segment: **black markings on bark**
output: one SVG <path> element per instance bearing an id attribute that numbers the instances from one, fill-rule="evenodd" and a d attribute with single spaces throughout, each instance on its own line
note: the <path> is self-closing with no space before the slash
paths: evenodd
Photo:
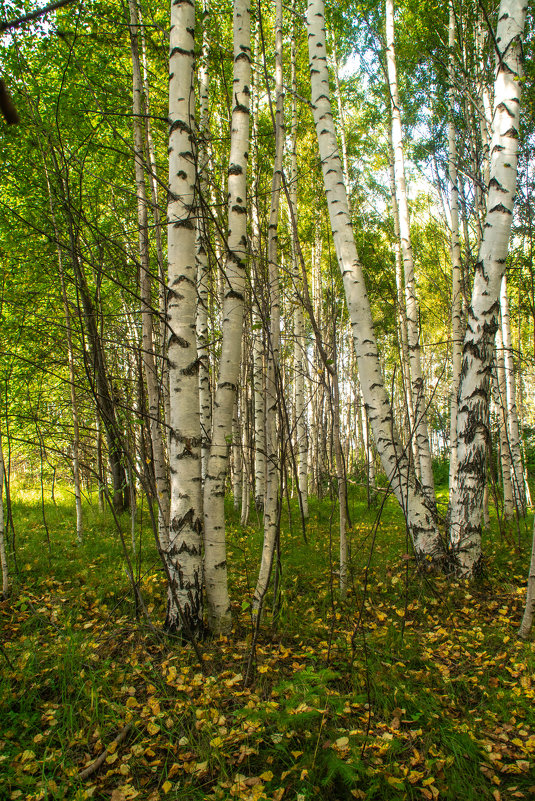
<path id="1" fill-rule="evenodd" d="M 192 376 L 198 374 L 199 370 L 199 360 L 197 359 L 188 366 L 189 367 L 184 368 L 181 372 L 183 376 Z"/>
<path id="2" fill-rule="evenodd" d="M 507 208 L 502 204 L 498 204 L 489 210 L 489 214 L 494 212 L 498 212 L 506 214 L 512 216 L 512 211 Z"/>
<path id="3" fill-rule="evenodd" d="M 191 130 L 189 126 L 182 120 L 178 119 L 179 120 L 173 120 L 170 124 L 170 133 L 177 131 L 177 130 L 183 132 L 190 134 Z"/>
<path id="4" fill-rule="evenodd" d="M 186 340 L 179 336 L 174 333 L 172 333 L 168 341 L 168 346 L 176 344 L 183 348 L 190 348 L 190 343 Z"/>
<path id="5" fill-rule="evenodd" d="M 494 177 L 490 179 L 489 185 L 489 189 L 492 188 L 496 189 L 496 190 L 504 193 L 508 193 L 508 190 L 503 188 L 502 184 Z"/>

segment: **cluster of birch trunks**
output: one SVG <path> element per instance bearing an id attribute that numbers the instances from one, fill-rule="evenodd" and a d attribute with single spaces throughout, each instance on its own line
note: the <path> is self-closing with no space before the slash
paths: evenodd
<path id="1" fill-rule="evenodd" d="M 322 492 L 321 464 L 329 438 L 340 506 L 340 593 L 346 593 L 348 563 L 347 475 L 351 436 L 364 455 L 366 484 L 372 489 L 379 465 L 403 511 L 417 562 L 469 578 L 482 568 L 481 531 L 485 516 L 490 404 L 493 396 L 500 414 L 499 431 L 505 515 L 524 513 L 530 501 L 522 460 L 508 304 L 506 265 L 516 189 L 523 33 L 527 11 L 523 0 L 502 0 L 493 34 L 494 85 L 481 87 L 479 115 L 484 153 L 484 188 L 478 187 L 482 219 L 470 297 L 463 291 L 455 107 L 461 102 L 456 85 L 456 10 L 454 0 L 449 5 L 448 179 L 452 279 L 452 376 L 449 431 L 450 499 L 446 526 L 437 515 L 432 464 L 433 444 L 428 424 L 429 394 L 426 389 L 404 159 L 404 136 L 396 60 L 393 0 L 386 0 L 386 85 L 389 99 L 390 173 L 394 225 L 398 320 L 406 426 L 400 427 L 385 380 L 349 203 L 349 160 L 335 42 L 327 46 L 324 0 L 308 0 L 305 19 L 294 0 L 290 9 L 274 0 L 274 75 L 265 77 L 265 34 L 259 13 L 252 27 L 250 0 L 234 0 L 230 143 L 225 228 L 214 225 L 209 180 L 213 156 L 210 139 L 212 49 L 209 0 L 172 2 L 169 47 L 169 176 L 165 220 L 158 204 L 159 183 L 149 103 L 151 89 L 141 13 L 137 0 L 128 0 L 133 87 L 132 118 L 137 216 L 142 380 L 147 438 L 140 460 L 124 439 L 92 294 L 79 252 L 79 225 L 69 210 L 70 186 L 55 150 L 39 145 L 47 181 L 51 220 L 68 231 L 68 262 L 75 278 L 98 417 L 100 451 L 99 472 L 103 478 L 102 450 L 107 454 L 111 506 L 117 514 L 134 501 L 136 482 L 155 501 L 154 526 L 168 585 L 167 627 L 195 638 L 206 624 L 217 634 L 231 627 L 225 531 L 225 496 L 229 479 L 245 525 L 253 505 L 263 514 L 264 540 L 253 599 L 253 618 L 259 623 L 278 544 L 282 497 L 291 482 L 304 520 L 308 517 L 308 491 Z M 299 238 L 298 104 L 296 43 L 301 27 L 307 32 L 310 74 L 310 100 L 331 230 L 348 312 L 350 335 L 337 351 L 336 321 L 323 322 L 322 239 L 317 235 L 309 265 Z M 266 230 L 255 202 L 258 153 L 254 146 L 260 103 L 268 106 L 275 146 Z M 66 251 L 58 246 L 73 415 L 72 458 L 79 537 L 83 536 L 72 312 L 64 282 Z M 291 404 L 288 400 L 284 337 L 293 337 Z M 281 281 L 292 294 L 291 314 L 281 314 Z M 278 233 L 284 212 L 291 245 L 282 253 Z M 214 291 L 220 300 L 217 349 L 213 340 Z M 2 517 L 0 547 L 5 595 L 8 581 Z M 314 390 L 309 363 L 312 350 L 319 379 Z M 290 14 L 290 46 L 284 49 L 285 14 Z M 151 254 L 157 253 L 159 285 L 155 290 Z"/>

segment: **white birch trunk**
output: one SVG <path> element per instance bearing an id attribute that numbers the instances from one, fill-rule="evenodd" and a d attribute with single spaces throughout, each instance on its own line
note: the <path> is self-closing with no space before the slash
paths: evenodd
<path id="1" fill-rule="evenodd" d="M 2 444 L 2 436 L 0 430 L 0 565 L 2 576 L 2 599 L 7 599 L 9 592 L 9 576 L 5 538 L 5 523 L 3 503 L 4 477 L 4 464 Z"/>
<path id="2" fill-rule="evenodd" d="M 240 509 L 242 489 L 242 471 L 243 467 L 242 463 L 241 440 L 241 429 L 239 417 L 239 392 L 237 392 L 234 407 L 234 411 L 232 427 L 231 466 L 231 479 L 234 509 L 237 513 Z"/>
<path id="3" fill-rule="evenodd" d="M 265 411 L 264 370 L 264 353 L 263 328 L 260 315 L 258 313 L 256 300 L 253 300 L 253 375 L 254 397 L 255 439 L 255 506 L 257 511 L 263 511 L 265 494 L 266 472 Z"/>
<path id="4" fill-rule="evenodd" d="M 255 486 L 255 508 L 258 513 L 263 513 L 266 487 L 266 440 L 265 417 L 265 341 L 263 299 L 263 288 L 265 281 L 261 272 L 261 240 L 258 201 L 259 188 L 258 183 L 258 155 L 257 140 L 259 109 L 259 94 L 256 88 L 256 75 L 254 71 L 251 77 L 253 86 L 252 99 L 253 106 L 252 131 L 252 181 L 253 193 L 251 215 L 251 245 L 253 264 L 252 272 L 253 276 L 252 320 L 253 324 L 253 376 L 254 398 L 254 437 L 255 441 L 254 462 Z M 259 37 L 258 30 L 255 36 L 255 55 L 258 51 Z"/>
<path id="5" fill-rule="evenodd" d="M 241 429 L 242 437 L 241 442 L 242 464 L 241 489 L 242 490 L 241 503 L 241 513 L 240 524 L 243 528 L 247 525 L 249 517 L 251 493 L 251 455 L 252 451 L 251 446 L 251 437 L 249 391 L 249 367 L 248 358 L 242 359 L 242 377 L 240 398 L 241 400 Z"/>
<path id="6" fill-rule="evenodd" d="M 450 395 L 450 455 L 449 486 L 452 487 L 457 467 L 457 399 L 462 360 L 463 323 L 462 316 L 461 258 L 459 227 L 459 197 L 458 186 L 456 133 L 454 121 L 455 88 L 454 59 L 456 22 L 453 0 L 450 0 L 449 23 L 449 61 L 448 65 L 450 85 L 448 96 L 448 174 L 450 194 L 451 237 L 450 242 L 452 270 L 452 375 Z"/>
<path id="7" fill-rule="evenodd" d="M 511 451 L 508 436 L 508 427 L 506 397 L 506 386 L 505 369 L 503 353 L 503 344 L 501 328 L 498 326 L 496 333 L 496 342 L 495 371 L 493 378 L 493 382 L 498 421 L 500 450 L 500 458 L 502 474 L 503 502 L 503 512 L 506 519 L 512 518 L 515 512 L 515 508 L 513 491 Z"/>
<path id="8" fill-rule="evenodd" d="M 201 449 L 202 479 L 205 480 L 210 448 L 212 419 L 212 396 L 210 378 L 210 355 L 209 346 L 210 338 L 208 320 L 209 292 L 209 265 L 207 249 L 208 234 L 204 210 L 204 203 L 208 202 L 209 193 L 206 178 L 206 173 L 209 166 L 209 159 L 207 149 L 207 142 L 209 134 L 209 80 L 210 12 L 208 0 L 203 1 L 203 35 L 199 74 L 199 87 L 200 103 L 198 148 L 199 180 L 201 201 L 197 224 L 196 252 L 197 264 L 197 346 L 199 365 L 199 390 L 202 444 Z"/>
<path id="9" fill-rule="evenodd" d="M 414 461 L 414 467 L 417 477 L 421 479 L 420 459 L 417 439 L 415 435 L 416 426 L 411 379 L 411 370 L 408 339 L 407 316 L 406 306 L 405 285 L 401 247 L 399 212 L 396 190 L 396 181 L 394 163 L 394 152 L 392 140 L 392 126 L 389 128 L 389 170 L 395 242 L 394 246 L 395 258 L 395 267 L 398 313 L 398 321 L 401 351 L 401 368 L 403 391 L 407 414 L 409 433 L 408 438 Z"/>
<path id="10" fill-rule="evenodd" d="M 310 0 L 307 13 L 308 35 L 314 116 L 332 229 L 337 256 L 344 283 L 358 363 L 362 392 L 378 451 L 389 482 L 406 516 L 408 528 L 418 559 L 442 560 L 443 547 L 434 517 L 411 473 L 408 460 L 401 448 L 394 426 L 390 404 L 384 386 L 369 303 L 352 230 L 331 108 L 325 40 L 324 0 Z"/>
<path id="11" fill-rule="evenodd" d="M 170 511 L 169 484 L 164 439 L 161 425 L 159 380 L 154 342 L 151 270 L 149 250 L 148 219 L 149 206 L 147 197 L 145 173 L 146 165 L 144 156 L 145 132 L 143 117 L 146 106 L 143 97 L 144 92 L 139 51 L 139 26 L 137 0 L 129 0 L 131 49 L 133 72 L 133 107 L 134 157 L 137 203 L 139 259 L 140 263 L 140 285 L 142 332 L 142 343 L 141 352 L 147 390 L 148 402 L 149 428 L 152 445 L 154 469 L 158 508 L 158 524 L 160 545 L 164 552 L 169 548 L 169 517 Z"/>
<path id="12" fill-rule="evenodd" d="M 213 414 L 213 431 L 204 492 L 205 539 L 205 576 L 211 630 L 216 634 L 230 629 L 231 621 L 230 602 L 228 592 L 224 508 L 225 480 L 228 463 L 229 438 L 232 434 L 232 417 L 240 370 L 245 284 L 245 272 L 247 248 L 247 211 L 246 190 L 247 162 L 249 147 L 249 115 L 251 64 L 250 9 L 248 0 L 234 0 L 234 52 L 233 105 L 231 135 L 231 148 L 228 173 L 228 242 L 224 289 L 221 358 Z"/>
<path id="13" fill-rule="evenodd" d="M 520 431 L 516 398 L 516 381 L 513 356 L 509 303 L 507 287 L 507 278 L 504 274 L 502 281 L 500 299 L 505 380 L 506 388 L 506 401 L 508 428 L 508 440 L 511 453 L 512 467 L 511 472 L 516 509 L 523 516 L 526 512 L 526 496 L 524 488 L 524 475 L 521 450 Z"/>
<path id="14" fill-rule="evenodd" d="M 419 310 L 416 295 L 414 267 L 406 186 L 403 147 L 403 140 L 394 43 L 394 15 L 393 0 L 386 0 L 386 55 L 389 86 L 391 97 L 392 127 L 392 142 L 394 153 L 394 167 L 398 208 L 401 245 L 405 283 L 407 328 L 412 397 L 415 422 L 414 436 L 417 446 L 422 487 L 430 503 L 435 504 L 434 482 L 428 432 L 426 402 L 421 362 L 419 322 Z"/>
<path id="15" fill-rule="evenodd" d="M 282 381 L 280 370 L 280 301 L 278 251 L 278 227 L 283 159 L 284 133 L 282 40 L 282 0 L 276 0 L 275 9 L 275 157 L 271 190 L 271 203 L 268 236 L 268 293 L 270 321 L 270 334 L 267 356 L 266 397 L 266 492 L 264 506 L 264 539 L 259 574 L 253 598 L 253 615 L 260 615 L 270 578 L 279 526 L 280 453 L 278 431 L 279 392 Z"/>
<path id="16" fill-rule="evenodd" d="M 182 0 L 171 5 L 169 116 L 168 290 L 168 348 L 170 383 L 169 456 L 171 477 L 170 542 L 167 554 L 171 582 L 168 594 L 167 627 L 188 636 L 196 636 L 202 629 L 202 533 L 203 529 L 202 512 L 200 448 L 201 440 L 199 405 L 198 364 L 196 341 L 195 178 L 194 128 L 195 100 L 193 88 L 195 8 L 193 0 Z"/>
<path id="17" fill-rule="evenodd" d="M 484 233 L 479 252 L 466 333 L 464 338 L 457 427 L 458 467 L 453 487 L 450 524 L 450 541 L 460 575 L 469 576 L 476 574 L 481 567 L 481 512 L 486 476 L 486 454 L 488 439 L 488 410 L 489 380 L 495 335 L 499 322 L 499 302 L 501 281 L 505 271 L 516 186 L 521 73 L 521 39 L 527 10 L 522 0 L 501 0 L 496 37 L 499 54 L 496 65 L 492 133 L 490 177 Z"/>

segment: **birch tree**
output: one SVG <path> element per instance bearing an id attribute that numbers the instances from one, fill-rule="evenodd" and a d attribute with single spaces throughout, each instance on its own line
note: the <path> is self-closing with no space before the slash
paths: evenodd
<path id="1" fill-rule="evenodd" d="M 505 269 L 516 188 L 519 117 L 522 68 L 521 59 L 521 40 L 526 14 L 525 0 L 501 0 L 495 39 L 496 57 L 489 181 L 485 225 L 477 262 L 466 333 L 464 338 L 461 377 L 458 399 L 457 438 L 458 466 L 451 494 L 450 542 L 460 575 L 469 577 L 477 574 L 481 567 L 481 515 L 486 475 L 486 453 L 489 439 L 488 420 L 489 384 L 495 336 L 499 322 L 500 288 Z"/>
<path id="2" fill-rule="evenodd" d="M 227 251 L 224 269 L 224 286 L 221 357 L 213 411 L 213 430 L 204 491 L 205 549 L 205 575 L 210 627 L 215 633 L 230 629 L 231 620 L 227 573 L 224 507 L 225 485 L 228 462 L 229 443 L 231 439 L 233 411 L 240 371 L 240 366 L 246 275 L 247 233 L 247 163 L 249 147 L 249 122 L 251 58 L 250 11 L 249 0 L 235 0 L 233 15 L 233 52 L 234 56 L 232 121 L 231 126 L 231 144 L 228 173 L 228 230 Z"/>
<path id="3" fill-rule="evenodd" d="M 195 135 L 194 52 L 195 7 L 193 0 L 176 0 L 171 6 L 170 52 L 169 63 L 169 198 L 167 215 L 168 223 L 168 348 L 170 389 L 169 454 L 171 481 L 170 516 L 170 540 L 166 558 L 170 578 L 166 626 L 187 636 L 197 636 L 202 628 L 202 536 L 203 532 L 200 452 L 201 440 L 196 332 L 196 269 L 195 248 L 196 228 L 194 139 Z"/>
<path id="4" fill-rule="evenodd" d="M 455 93 L 455 81 L 454 60 L 456 21 L 453 0 L 449 2 L 449 26 L 448 45 L 449 49 L 448 72 L 449 81 L 448 96 L 448 175 L 450 195 L 450 218 L 451 236 L 450 241 L 452 272 L 452 374 L 450 400 L 450 460 L 449 483 L 451 487 L 457 468 L 457 396 L 461 370 L 463 333 L 461 271 L 461 254 L 459 228 L 459 197 L 457 167 L 457 156 L 456 133 L 454 119 Z"/>
<path id="5" fill-rule="evenodd" d="M 408 350 L 410 369 L 411 389 L 415 428 L 413 434 L 417 448 L 422 486 L 430 503 L 435 504 L 434 483 L 427 422 L 426 402 L 420 352 L 419 310 L 416 294 L 414 266 L 406 185 L 402 127 L 394 41 L 394 11 L 393 0 L 386 0 L 386 56 L 392 116 L 392 143 L 394 155 L 394 168 L 399 225 L 405 284 L 405 296 Z"/>
<path id="6" fill-rule="evenodd" d="M 201 204 L 197 222 L 196 244 L 198 301 L 197 306 L 197 342 L 199 365 L 199 391 L 202 443 L 201 452 L 203 481 L 205 477 L 210 448 L 212 416 L 212 397 L 210 377 L 210 362 L 208 314 L 209 294 L 209 266 L 207 246 L 208 231 L 204 205 L 208 196 L 208 189 L 206 177 L 206 171 L 209 165 L 208 143 L 209 133 L 209 84 L 210 8 L 208 0 L 203 1 L 203 35 L 199 74 L 199 88 L 200 104 L 198 145 L 199 185 Z"/>
<path id="7" fill-rule="evenodd" d="M 264 536 L 260 570 L 253 598 L 253 614 L 260 615 L 271 572 L 279 526 L 280 453 L 278 433 L 278 410 L 281 379 L 280 370 L 280 299 L 278 253 L 278 229 L 283 157 L 284 137 L 282 9 L 282 0 L 276 0 L 275 7 L 275 156 L 271 189 L 271 198 L 268 237 L 268 292 L 270 323 L 266 385 L 266 439 L 267 453 L 266 492 L 264 506 Z"/>
<path id="8" fill-rule="evenodd" d="M 516 399 L 516 381 L 513 356 L 509 304 L 507 284 L 507 276 L 503 275 L 500 296 L 501 320 L 504 364 L 507 417 L 507 430 L 509 447 L 511 451 L 513 490 L 515 497 L 516 507 L 519 513 L 526 514 L 526 495 L 524 485 L 524 474 L 522 460 L 520 432 Z"/>
<path id="9" fill-rule="evenodd" d="M 308 502 L 308 441 L 305 390 L 305 376 L 307 371 L 305 326 L 304 313 L 301 295 L 303 280 L 298 264 L 297 217 L 297 188 L 298 178 L 297 155 L 297 93 L 295 0 L 291 6 L 294 13 L 292 20 L 291 65 L 291 132 L 289 201 L 291 206 L 290 217 L 293 213 L 292 236 L 292 250 L 293 284 L 295 300 L 295 308 L 293 316 L 294 334 L 295 399 L 296 441 L 298 456 L 298 489 L 303 517 L 307 520 L 309 515 Z"/>
<path id="10" fill-rule="evenodd" d="M 324 0 L 308 0 L 307 21 L 313 109 L 331 225 L 337 257 L 342 276 L 351 321 L 363 397 L 379 454 L 388 479 L 405 515 L 417 558 L 438 561 L 443 558 L 443 546 L 433 514 L 411 472 L 409 462 L 396 434 L 391 407 L 384 385 L 373 326 L 371 311 L 351 224 L 341 163 L 335 131 L 330 98 L 329 77 L 326 54 L 324 8 Z"/>

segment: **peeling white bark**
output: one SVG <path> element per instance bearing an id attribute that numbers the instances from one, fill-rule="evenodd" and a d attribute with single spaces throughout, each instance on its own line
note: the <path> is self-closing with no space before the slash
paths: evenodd
<path id="1" fill-rule="evenodd" d="M 434 482 L 428 432 L 426 402 L 422 369 L 419 322 L 419 309 L 416 294 L 413 253 L 410 232 L 410 224 L 405 175 L 402 126 L 394 42 L 394 13 L 393 0 L 386 0 L 386 56 L 389 87 L 391 98 L 392 128 L 392 143 L 394 154 L 394 169 L 405 286 L 406 313 L 412 401 L 414 412 L 414 430 L 413 434 L 417 448 L 422 487 L 431 505 L 435 504 Z"/>
<path id="2" fill-rule="evenodd" d="M 441 560 L 443 556 L 442 543 L 433 515 L 411 473 L 408 460 L 400 445 L 394 426 L 392 412 L 383 381 L 369 302 L 351 225 L 346 192 L 332 115 L 325 41 L 324 0 L 309 0 L 307 18 L 313 108 L 333 237 L 348 304 L 363 396 L 378 451 L 389 482 L 404 511 L 416 554 L 419 559 Z"/>
<path id="3" fill-rule="evenodd" d="M 234 0 L 234 51 L 233 106 L 231 132 L 231 148 L 228 173 L 228 229 L 227 256 L 224 273 L 224 287 L 221 358 L 213 412 L 213 432 L 204 493 L 205 545 L 205 574 L 210 628 L 215 633 L 229 631 L 231 623 L 230 601 L 228 591 L 224 508 L 225 482 L 228 464 L 229 441 L 232 436 L 232 417 L 240 371 L 244 300 L 246 281 L 245 273 L 247 249 L 247 211 L 246 182 L 249 145 L 249 116 L 251 67 L 250 6 L 248 0 Z"/>
<path id="4" fill-rule="evenodd" d="M 253 598 L 253 614 L 260 616 L 271 573 L 279 527 L 280 449 L 278 431 L 279 403 L 280 384 L 282 380 L 280 372 L 280 298 L 278 252 L 278 227 L 283 160 L 284 132 L 282 37 L 282 0 L 275 0 L 275 155 L 271 192 L 271 202 L 268 235 L 268 295 L 270 322 L 270 333 L 267 355 L 266 400 L 266 490 L 264 506 L 264 539 L 259 574 Z"/>
<path id="5" fill-rule="evenodd" d="M 212 419 L 212 395 L 210 377 L 210 351 L 209 347 L 210 337 L 208 321 L 209 291 L 209 265 L 207 247 L 208 235 L 203 204 L 208 201 L 209 194 L 206 175 L 209 164 L 207 145 L 209 134 L 209 58 L 210 36 L 210 8 L 208 0 L 203 1 L 203 35 L 201 56 L 199 70 L 199 88 L 200 102 L 198 148 L 199 182 L 201 197 L 201 207 L 198 214 L 196 242 L 197 276 L 197 347 L 199 363 L 199 394 L 202 444 L 201 449 L 202 479 L 205 480 L 210 448 Z"/>
<path id="6" fill-rule="evenodd" d="M 452 487 L 457 467 L 457 399 L 462 361 L 462 344 L 464 333 L 462 314 L 461 258 L 459 227 L 459 197 L 458 186 L 456 133 L 454 121 L 455 90 L 454 57 L 456 22 L 453 0 L 450 0 L 449 23 L 449 61 L 448 65 L 450 85 L 448 96 L 448 173 L 450 196 L 451 237 L 450 242 L 452 270 L 452 377 L 450 395 L 450 457 L 449 486 Z"/>
<path id="7" fill-rule="evenodd" d="M 506 390 L 506 399 L 508 430 L 508 441 L 511 452 L 512 466 L 511 471 L 516 510 L 521 514 L 525 514 L 527 509 L 524 481 L 524 472 L 522 460 L 520 431 L 516 398 L 516 379 L 514 366 L 507 284 L 507 276 L 504 274 L 502 281 L 500 299 L 504 356 L 504 367 Z"/>
<path id="8" fill-rule="evenodd" d="M 193 0 L 173 0 L 171 7 L 169 112 L 168 290 L 168 347 L 170 388 L 169 455 L 171 479 L 170 522 L 170 541 L 167 557 L 171 581 L 168 594 L 167 627 L 194 637 L 202 628 L 202 533 L 203 529 L 202 512 L 200 449 L 201 442 L 196 334 L 196 274 L 195 243 L 196 232 L 194 135 L 195 131 L 194 58 L 195 9 Z"/>
<path id="9" fill-rule="evenodd" d="M 486 454 L 488 439 L 488 414 L 489 382 L 496 330 L 499 324 L 499 303 L 501 282 L 504 274 L 511 226 L 516 185 L 521 76 L 521 40 L 526 14 L 525 0 L 502 0 L 499 8 L 496 41 L 499 52 L 496 65 L 489 182 L 485 225 L 475 273 L 471 304 L 468 310 L 468 323 L 463 345 L 463 360 L 458 400 L 457 438 L 458 466 L 451 499 L 450 542 L 460 575 L 473 576 L 481 567 L 481 514 L 486 476 Z"/>

